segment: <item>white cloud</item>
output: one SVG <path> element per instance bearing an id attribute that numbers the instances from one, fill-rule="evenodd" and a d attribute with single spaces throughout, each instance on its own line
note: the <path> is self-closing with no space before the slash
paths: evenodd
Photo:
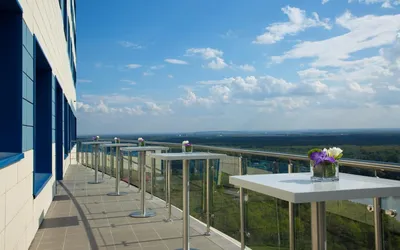
<path id="1" fill-rule="evenodd" d="M 165 59 L 164 61 L 168 63 L 175 64 L 185 65 L 188 64 L 187 62 L 182 60 L 176 59 Z"/>
<path id="2" fill-rule="evenodd" d="M 201 105 L 209 107 L 215 102 L 212 99 L 208 98 L 199 97 L 191 90 L 187 88 L 186 91 L 186 96 L 178 99 L 184 104 L 184 106 L 198 105 Z"/>
<path id="3" fill-rule="evenodd" d="M 120 89 L 123 91 L 131 90 L 131 88 L 124 87 Z"/>
<path id="4" fill-rule="evenodd" d="M 239 65 L 238 68 L 244 71 L 250 72 L 254 72 L 256 70 L 254 66 L 247 64 L 243 64 L 245 65 Z"/>
<path id="5" fill-rule="evenodd" d="M 384 8 L 393 8 L 393 5 L 400 5 L 400 1 L 398 0 L 349 0 L 349 3 L 355 2 L 359 2 L 360 3 L 369 5 L 372 4 L 381 4 L 381 7 Z"/>
<path id="6" fill-rule="evenodd" d="M 131 69 L 136 69 L 142 67 L 142 65 L 138 64 L 129 64 L 124 67 Z"/>
<path id="7" fill-rule="evenodd" d="M 136 85 L 136 82 L 131 80 L 123 79 L 121 80 L 120 81 L 120 82 L 124 82 L 129 84 L 132 85 Z"/>
<path id="8" fill-rule="evenodd" d="M 368 15 L 361 17 L 356 17 L 347 11 L 344 14 L 336 19 L 336 24 L 350 31 L 339 36 L 320 41 L 302 42 L 296 45 L 290 50 L 286 52 L 281 56 L 275 56 L 271 59 L 278 63 L 282 62 L 287 59 L 312 58 L 316 59 L 310 64 L 314 67 L 323 67 L 327 66 L 338 67 L 351 63 L 347 60 L 351 58 L 351 54 L 360 51 L 371 48 L 376 48 L 393 43 L 396 38 L 396 34 L 400 28 L 400 15 L 390 15 L 380 16 Z"/>
<path id="9" fill-rule="evenodd" d="M 157 70 L 161 69 L 165 67 L 165 65 L 153 65 L 155 66 L 151 66 L 150 69 L 153 70 Z"/>
<path id="10" fill-rule="evenodd" d="M 150 76 L 154 75 L 154 73 L 150 71 L 145 71 L 144 73 L 143 71 L 143 76 Z"/>
<path id="11" fill-rule="evenodd" d="M 82 96 L 83 102 L 77 102 L 77 111 L 85 113 L 114 114 L 121 113 L 119 114 L 140 115 L 147 114 L 156 115 L 171 114 L 173 112 L 169 105 L 156 103 L 156 102 L 139 97 L 130 97 L 125 95 L 121 95 L 113 94 L 114 95 L 106 96 L 86 95 Z"/>
<path id="12" fill-rule="evenodd" d="M 168 106 L 170 105 L 160 105 L 154 102 L 152 102 L 148 101 L 150 102 L 145 102 L 145 109 L 147 110 L 154 115 L 162 115 L 169 114 L 173 113 L 172 109 Z"/>
<path id="13" fill-rule="evenodd" d="M 92 80 L 86 79 L 78 79 L 77 82 L 80 83 L 92 83 Z"/>
<path id="14" fill-rule="evenodd" d="M 140 45 L 136 43 L 134 43 L 127 41 L 120 41 L 119 44 L 124 47 L 128 48 L 137 49 L 141 49 L 144 48 Z"/>
<path id="15" fill-rule="evenodd" d="M 171 75 L 166 76 L 169 78 L 174 78 L 174 76 L 170 74 Z"/>
<path id="16" fill-rule="evenodd" d="M 214 70 L 219 70 L 224 68 L 228 66 L 225 62 L 224 59 L 220 58 L 221 57 L 216 57 L 216 58 L 207 64 L 207 67 Z"/>
<path id="17" fill-rule="evenodd" d="M 188 56 L 200 55 L 205 60 L 212 60 L 205 66 L 207 67 L 214 70 L 219 70 L 228 67 L 228 66 L 222 57 L 223 55 L 223 51 L 217 49 L 209 48 L 191 48 L 187 50 L 185 55 Z"/>
<path id="18" fill-rule="evenodd" d="M 210 48 L 191 48 L 186 51 L 186 55 L 188 56 L 192 56 L 197 54 L 201 55 L 204 59 L 211 59 L 221 57 L 223 56 L 223 52 L 221 50 Z"/>
<path id="19" fill-rule="evenodd" d="M 322 0 L 322 2 L 320 3 L 325 4 L 329 2 L 329 0 L 328 0 Z"/>
<path id="20" fill-rule="evenodd" d="M 216 99 L 220 99 L 222 102 L 227 103 L 229 102 L 231 91 L 229 87 L 228 86 L 220 85 L 215 85 L 210 88 L 211 95 L 213 95 Z"/>
<path id="21" fill-rule="evenodd" d="M 323 79 L 329 75 L 328 71 L 322 70 L 320 70 L 316 68 L 310 68 L 305 70 L 299 71 L 297 73 L 301 79 Z"/>
<path id="22" fill-rule="evenodd" d="M 273 44 L 279 41 L 284 39 L 288 35 L 294 35 L 305 30 L 309 28 L 316 27 L 322 27 L 326 29 L 331 29 L 328 19 L 321 21 L 317 13 L 313 12 L 311 17 L 307 17 L 305 11 L 295 7 L 285 6 L 287 7 L 281 8 L 282 12 L 288 16 L 289 20 L 288 22 L 282 22 L 274 23 L 267 27 L 265 33 L 261 35 L 257 36 L 256 40 L 252 43 L 261 44 Z"/>
<path id="23" fill-rule="evenodd" d="M 362 86 L 356 82 L 351 82 L 348 84 L 350 89 L 353 91 L 363 93 L 369 94 L 373 94 L 375 93 L 374 89 L 370 86 Z"/>

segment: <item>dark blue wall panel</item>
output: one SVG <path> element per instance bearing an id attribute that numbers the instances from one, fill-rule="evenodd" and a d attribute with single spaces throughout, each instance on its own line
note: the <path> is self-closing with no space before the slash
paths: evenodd
<path id="1" fill-rule="evenodd" d="M 64 98 L 62 90 L 58 83 L 56 85 L 56 99 L 55 97 L 56 103 L 56 156 L 56 179 L 58 180 L 62 180 L 63 178 L 63 159 L 64 161 L 63 152 L 63 102 Z"/>
<path id="2" fill-rule="evenodd" d="M 22 25 L 23 23 L 22 14 L 17 12 L 13 13 L 3 12 L 0 11 L 0 34 L 6 35 L 6 39 L 2 38 L 0 40 L 0 86 L 2 87 L 2 91 L 0 91 L 0 104 L 2 117 L 7 119 L 7 122 L 0 122 L 0 152 L 22 152 L 22 130 L 21 126 L 22 122 L 22 51 Z"/>

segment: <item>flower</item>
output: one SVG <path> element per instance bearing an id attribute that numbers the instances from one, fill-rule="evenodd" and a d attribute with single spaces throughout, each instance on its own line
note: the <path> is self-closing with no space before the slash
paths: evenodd
<path id="1" fill-rule="evenodd" d="M 186 140 L 182 142 L 182 145 L 189 144 L 189 142 L 190 141 Z"/>
<path id="2" fill-rule="evenodd" d="M 143 142 L 144 140 L 144 139 L 140 137 L 141 138 L 138 138 L 139 143 L 140 142 Z"/>
<path id="3" fill-rule="evenodd" d="M 335 159 L 339 159 L 343 156 L 342 152 L 343 154 L 343 150 L 339 148 L 335 147 L 331 148 L 330 147 L 327 151 L 327 152 L 330 157 L 334 157 Z"/>
<path id="4" fill-rule="evenodd" d="M 99 137 L 101 136 L 96 136 L 97 139 L 101 138 Z"/>
<path id="5" fill-rule="evenodd" d="M 185 143 L 187 144 L 184 144 L 184 146 L 189 147 L 193 145 L 189 143 Z"/>
<path id="6" fill-rule="evenodd" d="M 328 152 L 323 150 L 322 152 L 313 152 L 310 157 L 311 160 L 314 161 L 314 166 L 321 164 L 328 163 L 334 163 L 336 162 L 335 158 L 328 155 L 327 153 Z"/>

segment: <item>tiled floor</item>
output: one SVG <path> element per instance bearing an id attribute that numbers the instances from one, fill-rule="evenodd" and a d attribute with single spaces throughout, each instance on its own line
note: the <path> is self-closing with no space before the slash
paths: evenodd
<path id="1" fill-rule="evenodd" d="M 59 250 L 114 249 L 135 249 L 152 250 L 175 249 L 182 247 L 182 227 L 181 212 L 177 209 L 173 208 L 173 222 L 166 223 L 162 220 L 168 215 L 165 206 L 165 202 L 157 198 L 150 200 L 149 194 L 146 199 L 147 207 L 151 208 L 158 214 L 154 217 L 143 219 L 132 218 L 127 215 L 139 207 L 139 194 L 135 187 L 127 187 L 126 183 L 121 182 L 121 191 L 126 191 L 129 195 L 121 196 L 107 196 L 106 194 L 114 190 L 115 179 L 106 176 L 103 184 L 88 184 L 88 181 L 93 181 L 94 171 L 79 165 L 71 165 L 66 174 L 64 181 L 58 185 L 58 193 L 51 205 L 47 214 L 31 245 L 30 250 Z M 191 247 L 205 250 L 230 249 L 240 249 L 236 242 L 225 236 L 213 231 L 210 237 L 203 236 L 205 226 L 192 218 L 191 223 Z"/>

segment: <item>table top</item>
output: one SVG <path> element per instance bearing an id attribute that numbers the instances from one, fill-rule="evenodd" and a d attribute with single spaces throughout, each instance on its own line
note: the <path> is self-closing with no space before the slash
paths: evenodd
<path id="1" fill-rule="evenodd" d="M 82 142 L 81 145 L 97 145 L 104 144 L 108 144 L 111 142 L 109 141 L 92 141 L 88 142 Z"/>
<path id="2" fill-rule="evenodd" d="M 224 157 L 227 155 L 223 154 L 210 153 L 202 152 L 195 152 L 191 153 L 154 153 L 149 156 L 153 158 L 161 160 L 193 160 L 212 159 L 219 159 Z"/>
<path id="3" fill-rule="evenodd" d="M 135 146 L 138 144 L 126 143 L 109 143 L 107 144 L 102 144 L 101 147 L 126 147 Z"/>
<path id="4" fill-rule="evenodd" d="M 167 150 L 169 149 L 168 147 L 158 146 L 143 146 L 141 147 L 127 147 L 121 148 L 121 151 L 130 152 L 149 151 L 163 150 Z"/>
<path id="5" fill-rule="evenodd" d="M 316 202 L 334 200 L 344 200 L 364 198 L 398 196 L 400 193 L 400 181 L 389 180 L 380 178 L 340 173 L 340 180 L 336 182 L 318 182 L 314 183 L 310 181 L 311 173 L 295 173 L 293 174 L 268 174 L 256 175 L 230 176 L 229 180 L 230 184 L 283 200 L 295 203 L 301 203 Z"/>

